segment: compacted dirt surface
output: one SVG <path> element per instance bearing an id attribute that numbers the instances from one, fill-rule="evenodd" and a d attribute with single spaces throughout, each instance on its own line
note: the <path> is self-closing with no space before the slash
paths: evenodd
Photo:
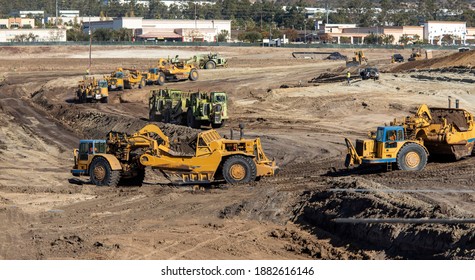
<path id="1" fill-rule="evenodd" d="M 389 57 L 394 52 L 401 53 L 407 58 L 411 50 L 365 50 L 370 65 L 379 67 L 382 75 L 378 81 L 363 81 L 358 78 L 358 68 L 352 68 L 352 85 L 337 79 L 330 82 L 308 82 L 322 75 L 345 76 L 345 62 L 316 59 L 296 59 L 292 57 L 293 49 L 229 47 L 93 47 L 91 73 L 98 77 L 108 74 L 118 67 L 135 67 L 144 71 L 156 63 L 159 57 L 188 57 L 198 53 L 218 52 L 229 59 L 229 68 L 200 70 L 198 82 L 166 83 L 165 87 L 187 90 L 226 91 L 230 97 L 230 120 L 218 133 L 229 136 L 232 127 L 236 132 L 240 123 L 245 124 L 245 137 L 260 137 L 268 157 L 275 159 L 280 167 L 279 174 L 250 184 L 234 186 L 220 183 L 209 186 L 175 186 L 153 171 L 148 169 L 143 186 L 96 187 L 83 180 L 74 180 L 70 173 L 73 163 L 72 150 L 78 146 L 79 139 L 104 138 L 109 131 L 135 132 L 148 123 L 148 92 L 158 86 L 112 93 L 108 104 L 80 104 L 76 103 L 75 88 L 88 66 L 88 47 L 2 47 L 0 54 L 0 229 L 0 259 L 473 259 L 475 255 L 475 228 L 472 224 L 454 223 L 342 223 L 340 218 L 385 219 L 470 219 L 475 217 L 475 157 L 453 162 L 431 160 L 421 172 L 387 171 L 376 168 L 344 169 L 343 162 L 346 154 L 345 137 L 352 139 L 366 137 L 367 132 L 394 119 L 412 114 L 420 104 L 445 107 L 449 96 L 460 101 L 461 107 L 475 113 L 474 77 L 475 54 L 434 50 L 434 60 L 391 64 Z M 185 127 L 157 123 L 171 138 L 180 138 L 197 132 Z M 352 50 L 343 50 L 342 54 L 351 56 Z"/>

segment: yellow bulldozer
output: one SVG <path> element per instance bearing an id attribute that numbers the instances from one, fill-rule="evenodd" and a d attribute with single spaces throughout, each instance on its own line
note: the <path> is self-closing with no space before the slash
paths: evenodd
<path id="1" fill-rule="evenodd" d="M 415 61 L 420 60 L 431 59 L 432 57 L 432 53 L 430 50 L 426 50 L 421 48 L 412 48 L 412 51 L 410 56 L 408 59 L 408 61 Z"/>
<path id="2" fill-rule="evenodd" d="M 356 67 L 362 65 L 366 65 L 368 60 L 365 56 L 364 52 L 361 50 L 359 50 L 354 52 L 354 56 L 351 59 L 351 60 L 346 61 L 346 66 L 349 67 Z"/>
<path id="3" fill-rule="evenodd" d="M 370 139 L 356 140 L 356 148 L 347 137 L 345 140 L 348 152 L 345 161 L 345 166 L 376 164 L 385 164 L 388 170 L 392 170 L 395 164 L 399 170 L 416 171 L 423 170 L 427 163 L 429 155 L 458 160 L 472 154 L 475 138 L 473 115 L 464 109 L 455 108 L 431 108 L 424 104 L 419 107 L 415 115 L 407 117 L 401 120 L 396 119 L 387 126 L 378 127 L 375 133 L 370 133 Z"/>
<path id="4" fill-rule="evenodd" d="M 98 186 L 117 186 L 119 181 L 130 180 L 140 186 L 144 179 L 145 170 L 147 166 L 160 171 L 174 183 L 183 184 L 197 184 L 208 183 L 219 180 L 223 180 L 230 184 L 247 183 L 264 176 L 273 176 L 277 169 L 275 161 L 267 158 L 262 148 L 260 138 L 250 139 L 244 139 L 241 125 L 241 136 L 238 140 L 222 138 L 215 129 L 199 133 L 190 141 L 181 145 L 171 142 L 158 126 L 149 123 L 133 135 L 122 133 L 111 132 L 106 140 L 80 140 L 78 149 L 74 149 L 74 166 L 71 171 L 73 175 L 78 176 L 82 175 L 89 176 L 92 183 Z"/>

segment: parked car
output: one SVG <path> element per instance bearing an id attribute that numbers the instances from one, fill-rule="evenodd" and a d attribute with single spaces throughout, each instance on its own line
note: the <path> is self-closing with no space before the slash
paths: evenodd
<path id="1" fill-rule="evenodd" d="M 365 68 L 362 70 L 360 70 L 360 75 L 363 80 L 371 79 L 376 80 L 380 79 L 379 78 L 379 70 L 376 68 Z"/>
<path id="2" fill-rule="evenodd" d="M 394 54 L 393 57 L 394 62 L 404 62 L 404 57 L 400 54 Z"/>

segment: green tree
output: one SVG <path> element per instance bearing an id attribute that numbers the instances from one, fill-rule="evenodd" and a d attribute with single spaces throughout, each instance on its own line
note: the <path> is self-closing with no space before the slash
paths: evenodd
<path id="1" fill-rule="evenodd" d="M 391 34 L 387 35 L 389 34 L 384 34 L 382 35 L 381 36 L 381 40 L 383 44 L 388 45 L 393 43 L 395 39 L 393 35 Z"/>
<path id="2" fill-rule="evenodd" d="M 217 41 L 220 42 L 227 42 L 228 37 L 229 39 L 229 34 L 228 30 L 220 30 L 222 31 L 218 34 Z"/>
<path id="3" fill-rule="evenodd" d="M 240 34 L 239 33 L 238 39 L 242 41 L 253 43 L 254 43 L 262 39 L 262 35 L 258 32 L 254 31 L 249 31 L 251 32 L 244 32 Z"/>

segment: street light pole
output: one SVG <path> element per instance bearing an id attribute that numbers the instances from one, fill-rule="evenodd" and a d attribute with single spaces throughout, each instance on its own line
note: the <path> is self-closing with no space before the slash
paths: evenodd
<path id="1" fill-rule="evenodd" d="M 58 25 L 58 0 L 56 0 L 55 11 L 56 11 L 55 24 L 57 28 Z"/>
<path id="2" fill-rule="evenodd" d="M 306 43 L 306 24 L 307 20 L 305 18 L 304 23 L 304 43 Z"/>

